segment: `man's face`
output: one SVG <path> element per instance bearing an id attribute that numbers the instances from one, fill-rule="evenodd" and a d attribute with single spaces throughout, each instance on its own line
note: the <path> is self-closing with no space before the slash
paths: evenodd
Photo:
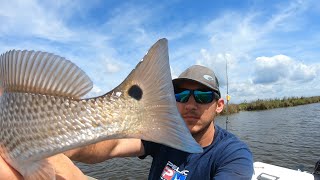
<path id="1" fill-rule="evenodd" d="M 206 130 L 214 120 L 214 116 L 215 117 L 217 113 L 221 112 L 223 108 L 223 101 L 222 99 L 218 100 L 214 100 L 210 103 L 204 104 L 200 104 L 196 102 L 193 96 L 190 96 L 188 101 L 184 103 L 177 102 L 177 107 L 180 113 L 188 127 L 192 135 L 195 135 L 201 132 Z M 183 89 L 196 90 L 202 89 L 200 90 L 209 90 L 207 87 L 195 82 L 191 81 L 185 81 L 175 88 Z"/>

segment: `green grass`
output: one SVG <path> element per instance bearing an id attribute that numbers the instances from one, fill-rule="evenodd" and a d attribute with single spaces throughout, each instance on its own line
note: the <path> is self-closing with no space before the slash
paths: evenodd
<path id="1" fill-rule="evenodd" d="M 245 111 L 264 110 L 272 109 L 276 108 L 289 107 L 307 104 L 314 103 L 319 103 L 320 101 L 320 96 L 315 96 L 311 97 L 288 97 L 290 98 L 285 97 L 281 99 L 271 99 L 263 100 L 259 99 L 255 101 L 247 103 L 247 102 L 242 103 L 238 104 L 229 104 L 228 107 L 228 114 L 236 113 L 240 111 Z M 223 115 L 227 114 L 226 111 L 226 105 L 225 103 L 225 107 L 221 115 Z"/>

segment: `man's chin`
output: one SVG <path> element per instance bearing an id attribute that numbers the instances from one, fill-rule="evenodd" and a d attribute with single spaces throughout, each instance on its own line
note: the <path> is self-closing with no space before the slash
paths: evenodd
<path id="1" fill-rule="evenodd" d="M 194 135 L 198 134 L 199 130 L 200 130 L 199 127 L 198 127 L 195 125 L 191 126 L 188 126 L 189 130 L 192 135 Z"/>

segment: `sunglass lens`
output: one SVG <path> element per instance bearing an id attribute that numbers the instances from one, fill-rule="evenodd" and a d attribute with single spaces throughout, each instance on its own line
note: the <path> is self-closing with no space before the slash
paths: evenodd
<path id="1" fill-rule="evenodd" d="M 195 90 L 194 93 L 194 95 L 196 102 L 204 104 L 206 103 L 210 103 L 212 102 L 214 98 L 213 99 L 214 93 L 211 91 L 203 91 Z"/>
<path id="2" fill-rule="evenodd" d="M 183 103 L 187 102 L 190 96 L 190 90 L 185 90 L 179 93 L 176 93 L 175 96 L 177 102 L 181 102 Z"/>

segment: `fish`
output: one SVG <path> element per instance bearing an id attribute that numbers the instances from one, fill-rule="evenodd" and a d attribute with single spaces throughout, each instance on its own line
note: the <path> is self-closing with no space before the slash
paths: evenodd
<path id="1" fill-rule="evenodd" d="M 143 58 L 129 74 L 122 83 L 106 94 L 97 97 L 83 98 L 92 89 L 93 83 L 85 72 L 72 62 L 63 57 L 48 52 L 21 50 L 10 50 L 0 56 L 0 85 L 2 90 L 0 98 L 0 154 L 2 158 L 22 175 L 26 179 L 55 179 L 55 171 L 47 162 L 46 158 L 66 151 L 110 139 L 137 138 L 162 144 L 189 153 L 200 153 L 204 150 L 195 140 L 188 129 L 177 108 L 174 93 L 169 63 L 168 40 L 164 38 L 159 40 L 151 47 Z"/>

